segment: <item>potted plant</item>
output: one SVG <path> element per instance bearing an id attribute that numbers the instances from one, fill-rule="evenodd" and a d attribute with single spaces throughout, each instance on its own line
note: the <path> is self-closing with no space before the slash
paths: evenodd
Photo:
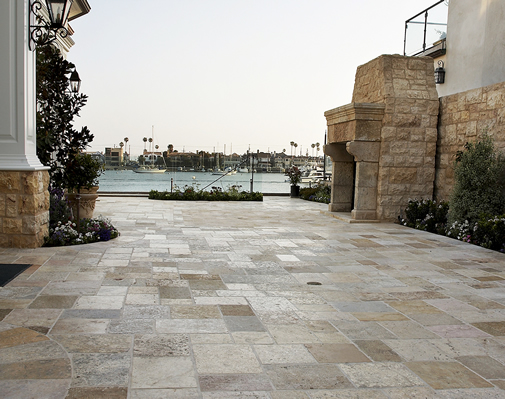
<path id="1" fill-rule="evenodd" d="M 101 163 L 88 154 L 77 154 L 75 157 L 71 158 L 64 168 L 64 180 L 67 191 L 67 196 L 75 218 L 79 220 L 83 218 L 91 218 L 95 207 L 95 203 L 98 196 L 98 179 L 104 169 Z"/>
<path id="2" fill-rule="evenodd" d="M 291 197 L 299 197 L 300 187 L 298 184 L 300 183 L 302 173 L 297 166 L 292 166 L 292 167 L 287 170 L 286 169 L 285 175 L 288 176 L 291 184 L 291 191 L 290 193 Z"/>

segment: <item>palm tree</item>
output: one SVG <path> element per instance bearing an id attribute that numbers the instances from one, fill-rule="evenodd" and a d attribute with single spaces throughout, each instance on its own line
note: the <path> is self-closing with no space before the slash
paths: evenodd
<path id="1" fill-rule="evenodd" d="M 312 143 L 314 144 L 311 144 L 312 152 L 311 153 L 312 158 L 313 156 L 314 149 L 316 146 L 316 144 Z"/>
<path id="2" fill-rule="evenodd" d="M 150 144 L 149 151 L 152 152 L 153 150 L 152 151 L 152 146 L 153 138 L 149 138 L 148 140 Z"/>
<path id="3" fill-rule="evenodd" d="M 293 154 L 293 147 L 295 143 L 293 142 L 295 141 L 291 141 L 290 143 L 291 149 L 291 157 Z"/>
<path id="4" fill-rule="evenodd" d="M 318 153 L 320 149 L 320 144 L 321 143 L 317 142 L 315 144 L 317 148 L 316 149 L 316 155 L 318 158 Z"/>
<path id="5" fill-rule="evenodd" d="M 144 154 L 146 151 L 146 147 L 147 137 L 145 137 L 143 138 L 144 146 Z"/>
<path id="6" fill-rule="evenodd" d="M 119 145 L 121 149 L 124 147 L 124 143 L 122 142 L 120 142 Z M 122 162 L 123 164 L 122 159 L 120 159 L 120 163 L 122 164 Z M 123 157 L 119 157 L 121 158 L 122 158 Z"/>
<path id="7" fill-rule="evenodd" d="M 286 151 L 286 149 L 284 149 L 283 148 L 282 153 L 285 153 Z"/>
<path id="8" fill-rule="evenodd" d="M 296 143 L 293 144 L 295 150 L 294 152 L 295 154 L 295 158 L 296 156 L 296 150 L 298 146 L 298 144 Z"/>
<path id="9" fill-rule="evenodd" d="M 173 146 L 174 145 L 170 144 L 167 146 L 169 154 L 173 152 Z"/>

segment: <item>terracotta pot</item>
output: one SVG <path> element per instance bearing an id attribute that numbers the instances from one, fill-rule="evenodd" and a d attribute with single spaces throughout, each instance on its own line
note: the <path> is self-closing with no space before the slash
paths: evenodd
<path id="1" fill-rule="evenodd" d="M 88 218 L 92 218 L 95 207 L 95 203 L 98 196 L 97 192 L 100 187 L 96 186 L 89 189 L 89 190 L 84 188 L 80 190 L 79 209 L 79 219 Z M 74 218 L 77 218 L 77 193 L 66 193 L 66 196 L 69 202 Z"/>
<path id="2" fill-rule="evenodd" d="M 291 189 L 290 194 L 291 197 L 299 197 L 300 193 L 300 186 L 296 185 L 291 185 Z"/>

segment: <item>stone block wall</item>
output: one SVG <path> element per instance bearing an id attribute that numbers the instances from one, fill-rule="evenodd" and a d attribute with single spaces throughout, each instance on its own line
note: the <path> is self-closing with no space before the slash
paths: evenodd
<path id="1" fill-rule="evenodd" d="M 505 152 L 505 82 L 459 93 L 440 98 L 440 119 L 438 133 L 436 160 L 436 171 L 434 195 L 437 200 L 448 200 L 454 184 L 454 170 L 453 166 L 456 152 L 463 149 L 466 142 L 476 142 L 486 130 L 491 137 L 493 137 L 497 148 Z"/>
<path id="2" fill-rule="evenodd" d="M 410 198 L 421 197 L 431 197 L 433 193 L 433 183 L 435 176 L 435 161 L 439 102 L 433 75 L 434 70 L 432 58 L 426 57 L 407 57 L 396 55 L 383 55 L 358 68 L 357 70 L 352 102 L 384 103 L 385 106 L 381 132 L 377 192 L 377 220 L 395 220 Z"/>
<path id="3" fill-rule="evenodd" d="M 31 248 L 39 247 L 43 244 L 44 236 L 48 235 L 49 215 L 49 194 L 48 190 L 49 180 L 49 175 L 47 171 L 0 171 L 0 247 Z"/>

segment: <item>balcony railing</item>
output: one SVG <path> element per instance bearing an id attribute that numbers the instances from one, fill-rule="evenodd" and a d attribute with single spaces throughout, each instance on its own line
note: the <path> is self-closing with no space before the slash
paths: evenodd
<path id="1" fill-rule="evenodd" d="M 441 0 L 409 19 L 405 23 L 404 46 L 404 55 L 413 56 L 427 55 L 435 58 L 441 55 L 445 54 L 445 41 L 447 30 L 448 0 Z"/>

